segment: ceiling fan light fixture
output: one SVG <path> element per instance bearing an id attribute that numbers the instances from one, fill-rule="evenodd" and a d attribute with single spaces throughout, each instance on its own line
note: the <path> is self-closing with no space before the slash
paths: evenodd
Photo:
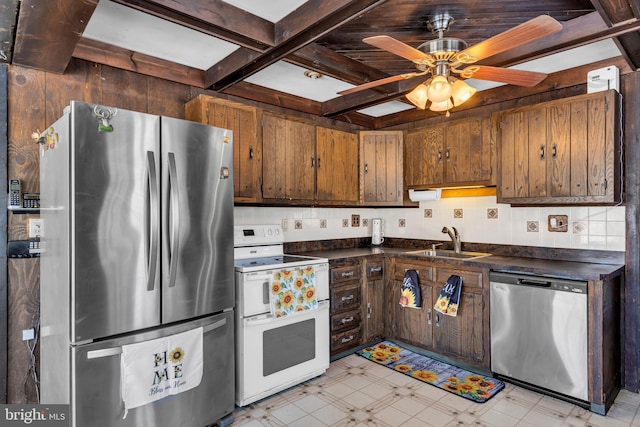
<path id="1" fill-rule="evenodd" d="M 469 85 L 461 79 L 457 79 L 451 86 L 452 90 L 451 96 L 454 106 L 458 106 L 462 104 L 472 97 L 475 93 L 476 89 Z"/>
<path id="2" fill-rule="evenodd" d="M 427 94 L 428 88 L 425 83 L 421 83 L 405 96 L 411 102 L 417 107 L 424 110 L 429 99 Z"/>
<path id="3" fill-rule="evenodd" d="M 450 109 L 454 106 L 451 100 L 444 100 L 446 101 L 436 102 L 432 102 L 429 108 L 429 110 L 436 112 L 448 111 Z"/>
<path id="4" fill-rule="evenodd" d="M 431 81 L 427 93 L 428 97 L 433 103 L 437 103 L 442 102 L 448 100 L 451 96 L 452 92 L 452 88 L 446 76 L 442 75 L 436 75 Z"/>

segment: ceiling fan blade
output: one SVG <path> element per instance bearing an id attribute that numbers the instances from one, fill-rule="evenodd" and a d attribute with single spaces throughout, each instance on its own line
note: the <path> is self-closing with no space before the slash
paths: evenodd
<path id="1" fill-rule="evenodd" d="M 477 79 L 504 83 L 513 85 L 530 87 L 536 85 L 542 81 L 548 76 L 544 73 L 528 71 L 487 66 L 478 66 L 479 69 L 473 73 L 472 78 Z"/>
<path id="2" fill-rule="evenodd" d="M 478 43 L 464 50 L 463 52 L 479 60 L 492 56 L 497 54 L 520 46 L 527 43 L 555 33 L 562 29 L 562 24 L 550 16 L 546 15 L 541 15 L 488 39 Z"/>
<path id="3" fill-rule="evenodd" d="M 363 39 L 363 42 L 382 49 L 412 61 L 415 60 L 426 59 L 430 59 L 431 55 L 426 54 L 398 40 L 386 35 L 381 35 L 379 36 L 374 36 Z"/>
<path id="4" fill-rule="evenodd" d="M 415 72 L 413 73 L 408 73 L 389 77 L 377 80 L 360 85 L 338 92 L 338 94 L 342 95 L 346 95 L 375 87 L 389 83 L 393 82 L 407 79 L 415 77 L 420 75 L 424 75 L 424 72 Z"/>

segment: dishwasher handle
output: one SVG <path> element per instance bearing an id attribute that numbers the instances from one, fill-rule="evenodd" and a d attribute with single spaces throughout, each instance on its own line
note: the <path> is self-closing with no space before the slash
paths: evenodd
<path id="1" fill-rule="evenodd" d="M 528 286 L 532 286 L 546 288 L 550 288 L 551 286 L 551 282 L 549 281 L 540 281 L 528 279 L 520 278 L 516 281 L 518 285 Z"/>

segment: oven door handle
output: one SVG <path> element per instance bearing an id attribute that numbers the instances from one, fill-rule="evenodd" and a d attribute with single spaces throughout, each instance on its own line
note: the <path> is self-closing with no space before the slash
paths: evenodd
<path id="1" fill-rule="evenodd" d="M 252 326 L 269 323 L 276 321 L 283 321 L 291 319 L 301 318 L 305 314 L 311 314 L 316 312 L 322 309 L 328 309 L 329 302 L 325 300 L 319 302 L 317 308 L 303 311 L 292 315 L 280 317 L 278 318 L 272 315 L 265 316 L 265 317 L 251 319 L 244 319 L 244 326 Z"/>

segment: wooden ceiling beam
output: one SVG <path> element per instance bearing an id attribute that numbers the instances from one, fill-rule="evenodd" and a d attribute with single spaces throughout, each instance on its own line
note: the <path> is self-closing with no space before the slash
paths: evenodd
<path id="1" fill-rule="evenodd" d="M 204 71 L 182 65 L 117 47 L 100 42 L 83 38 L 78 43 L 73 53 L 73 56 L 80 59 L 134 72 L 196 87 L 204 88 Z"/>
<path id="2" fill-rule="evenodd" d="M 181 2 L 173 0 L 112 0 L 118 3 L 204 33 L 253 50 L 263 50 L 274 45 L 274 24 L 264 19 L 247 12 L 221 0 L 194 0 Z"/>
<path id="3" fill-rule="evenodd" d="M 636 13 L 638 9 L 634 10 L 631 3 L 636 0 L 629 1 L 611 0 L 591 0 L 592 4 L 603 20 L 608 26 L 614 26 L 623 22 L 635 19 L 640 18 Z"/>
<path id="4" fill-rule="evenodd" d="M 490 57 L 478 64 L 498 66 L 514 65 L 529 60 L 559 52 L 572 48 L 596 42 L 631 32 L 640 30 L 640 20 L 634 20 L 609 28 L 597 12 L 593 12 L 563 23 L 563 29 L 557 33 L 524 45 L 512 50 Z"/>
<path id="5" fill-rule="evenodd" d="M 358 85 L 365 81 L 371 81 L 389 77 L 389 75 L 361 62 L 335 52 L 316 43 L 312 43 L 294 52 L 285 59 L 290 62 L 300 66 L 305 67 L 344 81 Z"/>
<path id="6" fill-rule="evenodd" d="M 315 115 L 321 115 L 322 106 L 319 102 L 269 89 L 264 87 L 245 82 L 240 82 L 225 90 L 223 93 L 250 100 L 254 102 L 260 102 L 271 105 L 294 110 Z"/>
<path id="7" fill-rule="evenodd" d="M 21 0 L 12 63 L 23 66 L 58 73 L 63 73 L 70 61 L 74 50 L 87 24 L 97 5 L 98 0 Z"/>
<path id="8" fill-rule="evenodd" d="M 319 0 L 310 0 L 294 12 L 277 24 L 279 29 L 275 32 L 283 34 L 275 37 L 279 42 L 273 47 L 268 49 L 257 58 L 240 66 L 234 65 L 230 66 L 225 64 L 226 60 L 207 71 L 206 81 L 211 83 L 211 88 L 219 92 L 241 81 L 303 47 L 314 42 L 321 37 L 365 12 L 382 4 L 388 0 L 337 0 L 330 2 Z M 291 15 L 300 16 L 307 15 L 313 18 L 313 24 L 308 27 L 303 27 L 301 23 L 294 23 Z"/>

